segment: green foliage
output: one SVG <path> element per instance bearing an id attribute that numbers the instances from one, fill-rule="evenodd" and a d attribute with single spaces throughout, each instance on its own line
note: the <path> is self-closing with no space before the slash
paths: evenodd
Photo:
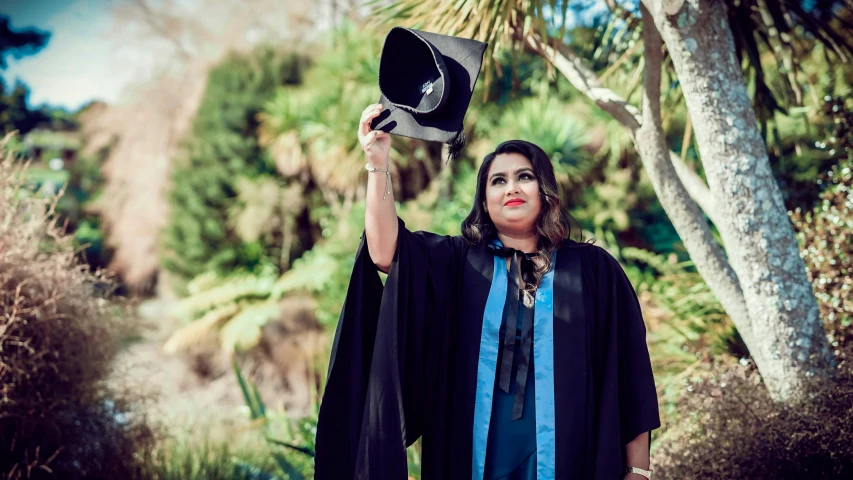
<path id="1" fill-rule="evenodd" d="M 422 449 L 420 439 L 407 448 L 407 464 L 408 476 L 417 480 L 421 480 Z"/>
<path id="2" fill-rule="evenodd" d="M 11 88 L 6 84 L 5 80 L 0 79 L 0 112 L 0 126 L 2 126 L 3 134 L 16 130 L 23 134 L 27 133 L 41 123 L 47 121 L 47 117 L 43 112 L 30 110 L 27 104 L 27 99 L 29 95 L 29 90 L 27 86 L 22 83 L 18 82 Z"/>
<path id="3" fill-rule="evenodd" d="M 303 61 L 292 55 L 286 55 L 269 48 L 261 48 L 247 56 L 233 55 L 210 71 L 205 93 L 184 148 L 184 154 L 172 172 L 173 187 L 169 194 L 170 214 L 163 241 L 163 266 L 180 281 L 186 281 L 206 271 L 225 272 L 240 268 L 252 271 L 270 265 L 277 270 L 287 267 L 280 262 L 282 258 L 289 259 L 292 252 L 285 250 L 305 248 L 296 242 L 286 243 L 286 218 L 294 218 L 294 212 L 282 203 L 293 196 L 287 190 L 287 183 L 272 176 L 275 168 L 257 141 L 257 113 L 279 85 L 300 82 Z M 266 196 L 266 203 L 251 195 L 258 192 Z M 256 223 L 246 226 L 247 217 Z M 268 206 L 259 210 L 258 205 Z"/>
<path id="4" fill-rule="evenodd" d="M 164 349 L 168 352 L 176 352 L 198 341 L 210 332 L 217 331 L 223 351 L 231 353 L 240 350 L 247 350 L 255 346 L 261 337 L 261 329 L 265 323 L 277 317 L 279 313 L 277 301 L 280 297 L 271 297 L 276 276 L 273 270 L 268 268 L 257 272 L 243 272 L 224 276 L 220 276 L 214 272 L 208 272 L 194 279 L 188 285 L 188 296 L 179 301 L 172 313 L 186 325 L 175 332 L 165 344 Z"/>
<path id="5" fill-rule="evenodd" d="M 356 136 L 357 122 L 365 106 L 377 102 L 378 94 L 376 84 L 380 46 L 378 37 L 367 30 L 360 30 L 354 26 L 346 26 L 333 33 L 329 40 L 331 45 L 325 48 L 306 73 L 304 83 L 298 87 L 280 88 L 265 106 L 261 119 L 261 135 L 281 173 L 287 177 L 310 177 L 319 188 L 338 193 L 352 193 L 360 180 L 363 167 L 363 155 Z"/>
<path id="6" fill-rule="evenodd" d="M 582 185 L 592 165 L 590 155 L 581 148 L 587 143 L 584 126 L 571 115 L 567 105 L 555 101 L 546 96 L 525 98 L 505 109 L 495 130 L 488 133 L 488 137 L 505 140 L 516 138 L 527 140 L 541 147 L 553 162 L 558 182 L 570 190 L 578 188 Z"/>
<path id="7" fill-rule="evenodd" d="M 674 254 L 662 255 L 635 248 L 625 247 L 620 250 L 622 258 L 636 266 L 642 265 L 647 269 L 632 276 L 639 285 L 648 289 L 657 307 L 665 309 L 669 313 L 667 323 L 682 336 L 684 342 L 692 344 L 694 348 L 710 346 L 712 353 L 731 353 L 725 338 L 700 338 L 712 333 L 723 334 L 731 325 L 730 320 L 719 302 L 697 272 L 690 261 L 678 262 Z"/>
<path id="8" fill-rule="evenodd" d="M 288 294 L 308 293 L 318 300 L 316 316 L 321 325 L 333 328 L 340 315 L 353 267 L 356 253 L 364 226 L 364 203 L 358 203 L 351 208 L 346 217 L 330 219 L 330 224 L 323 227 L 324 240 L 317 243 L 315 247 L 301 258 L 295 261 L 292 269 L 280 277 L 273 290 L 274 296 L 278 297 Z"/>
<path id="9" fill-rule="evenodd" d="M 615 169 L 607 172 L 605 180 L 590 186 L 584 190 L 584 195 L 580 202 L 581 207 L 573 211 L 574 217 L 599 237 L 603 236 L 603 231 L 623 232 L 631 228 L 629 213 L 636 208 L 637 194 L 633 191 L 634 179 L 634 173 L 629 169 Z"/>
<path id="10" fill-rule="evenodd" d="M 829 60 L 826 49 L 819 45 L 809 55 L 799 61 L 811 81 L 802 87 L 808 95 L 803 99 L 804 106 L 788 108 L 787 114 L 778 113 L 768 120 L 766 139 L 771 166 L 785 198 L 785 203 L 789 210 L 811 208 L 822 187 L 818 180 L 840 161 L 847 157 L 851 144 L 851 129 L 853 124 L 853 100 L 849 84 L 853 77 L 853 69 L 840 67 Z M 767 75 L 781 75 L 774 72 Z"/>
<path id="11" fill-rule="evenodd" d="M 820 183 L 826 188 L 820 195 L 820 203 L 811 211 L 796 210 L 791 215 L 802 250 L 801 254 L 807 265 L 809 278 L 812 283 L 833 346 L 840 348 L 853 344 L 853 273 L 853 179 L 853 153 L 849 158 L 832 169 Z"/>
<path id="12" fill-rule="evenodd" d="M 16 81 L 14 86 L 8 86 L 4 78 L 0 78 L 0 134 L 5 134 L 17 130 L 19 134 L 26 134 L 40 125 L 49 124 L 56 117 L 52 113 L 52 109 L 45 107 L 34 109 L 29 108 L 28 104 L 29 88 L 22 82 Z M 47 43 L 51 33 L 32 28 L 17 30 L 11 28 L 9 15 L 0 15 L 0 71 L 8 68 L 7 57 L 19 59 L 38 53 Z"/>
<path id="13" fill-rule="evenodd" d="M 311 417 L 294 423 L 288 422 L 286 418 L 280 419 L 287 427 L 286 431 L 287 435 L 286 441 L 270 436 L 271 424 L 266 407 L 255 385 L 245 379 L 237 363 L 232 363 L 245 402 L 249 410 L 250 417 L 259 428 L 267 445 L 281 472 L 290 480 L 304 480 L 312 475 L 314 451 L 314 439 L 316 431 L 316 413 Z M 294 445 L 295 441 L 303 445 Z"/>
<path id="14" fill-rule="evenodd" d="M 325 238 L 293 263 L 292 267 L 280 276 L 271 268 L 222 275 L 212 271 L 200 275 L 187 284 L 187 296 L 178 302 L 172 313 L 186 325 L 173 334 L 164 347 L 169 353 L 181 350 L 211 332 L 216 332 L 225 352 L 251 349 L 259 341 L 263 325 L 279 316 L 278 302 L 287 295 L 311 295 L 318 298 L 316 317 L 322 325 L 333 326 L 340 314 L 363 225 L 364 205 L 359 203 L 345 218 L 324 217 L 331 223 L 324 225 Z"/>
<path id="15" fill-rule="evenodd" d="M 701 363 L 717 356 L 733 356 L 745 358 L 749 355 L 745 345 L 721 305 L 690 261 L 679 262 L 675 253 L 665 255 L 630 247 L 616 250 L 618 257 L 626 264 L 625 271 L 644 303 L 646 320 L 649 325 L 647 337 L 664 417 L 672 419 L 685 375 Z"/>
<path id="16" fill-rule="evenodd" d="M 69 130 L 77 128 L 77 123 L 73 116 L 64 110 L 45 106 L 32 108 L 27 104 L 30 91 L 28 86 L 17 80 L 14 85 L 8 85 L 4 79 L 0 77 L 0 134 L 5 134 L 16 131 L 23 136 L 38 128 L 48 128 L 56 130 Z"/>
<path id="17" fill-rule="evenodd" d="M 431 220 L 429 224 L 421 227 L 429 231 L 452 235 L 457 235 L 461 233 L 461 224 L 471 210 L 476 189 L 477 170 L 469 164 L 461 164 L 453 174 L 453 196 L 448 199 L 441 199 L 437 194 L 437 189 L 434 189 L 433 201 L 429 204 L 426 198 L 420 198 L 403 206 L 401 215 L 408 215 L 408 209 L 427 209 L 431 211 Z"/>
<path id="18" fill-rule="evenodd" d="M 177 480 L 200 479 L 235 480 L 285 480 L 270 473 L 274 471 L 277 466 L 272 456 L 265 452 L 259 452 L 254 449 L 236 449 L 227 443 L 213 444 L 208 442 L 194 443 L 184 441 L 168 440 L 163 442 L 153 451 L 141 455 L 141 467 L 136 475 L 132 477 L 136 480 Z"/>

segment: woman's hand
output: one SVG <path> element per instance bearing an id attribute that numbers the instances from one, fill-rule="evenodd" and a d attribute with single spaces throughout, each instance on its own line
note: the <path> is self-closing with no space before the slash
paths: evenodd
<path id="1" fill-rule="evenodd" d="M 363 112 L 360 121 L 358 132 L 358 138 L 363 150 L 366 154 L 368 161 L 373 167 L 380 168 L 387 168 L 390 149 L 390 135 L 380 130 L 371 130 L 371 122 L 375 118 L 382 112 L 383 108 L 382 104 L 374 104 L 367 107 Z"/>

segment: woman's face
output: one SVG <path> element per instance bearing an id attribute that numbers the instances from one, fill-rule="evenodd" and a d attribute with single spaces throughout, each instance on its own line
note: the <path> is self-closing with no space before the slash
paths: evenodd
<path id="1" fill-rule="evenodd" d="M 486 210 L 499 232 L 518 234 L 532 231 L 541 210 L 541 204 L 539 182 L 533 170 L 532 163 L 524 155 L 517 153 L 506 153 L 496 156 L 490 167 L 486 181 Z"/>

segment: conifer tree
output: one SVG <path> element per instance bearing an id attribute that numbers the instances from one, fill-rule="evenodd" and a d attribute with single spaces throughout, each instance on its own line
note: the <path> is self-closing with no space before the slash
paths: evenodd
<path id="1" fill-rule="evenodd" d="M 274 165 L 259 145 L 257 135 L 257 115 L 278 86 L 300 83 L 302 62 L 297 56 L 283 54 L 265 46 L 249 54 L 232 54 L 210 71 L 203 99 L 172 173 L 172 188 L 169 194 L 169 219 L 164 233 L 162 261 L 164 268 L 179 281 L 186 281 L 204 272 L 227 272 L 242 268 L 251 271 L 265 266 L 277 269 L 281 246 L 280 235 L 267 235 L 252 239 L 241 238 L 229 218 L 239 207 L 239 182 L 266 181 L 276 178 Z"/>

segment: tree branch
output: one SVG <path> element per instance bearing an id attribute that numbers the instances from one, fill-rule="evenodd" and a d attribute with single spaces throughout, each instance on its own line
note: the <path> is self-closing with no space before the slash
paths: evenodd
<path id="1" fill-rule="evenodd" d="M 591 99 L 601 108 L 611 114 L 618 122 L 627 127 L 632 137 L 640 125 L 640 116 L 639 111 L 610 89 L 600 87 L 594 73 L 585 67 L 576 53 L 563 43 L 559 41 L 556 49 L 541 39 L 538 34 L 530 34 L 525 38 L 527 47 L 550 62 L 580 92 Z"/>
<path id="2" fill-rule="evenodd" d="M 158 13 L 154 12 L 146 0 L 133 0 L 133 3 L 138 9 L 141 14 L 141 18 L 153 31 L 156 34 L 173 45 L 181 58 L 188 59 L 192 56 L 180 38 L 180 33 L 172 31 L 158 16 Z M 159 13 L 160 16 L 166 15 L 163 13 Z"/>
<path id="3" fill-rule="evenodd" d="M 695 172 L 686 165 L 679 155 L 672 151 L 669 151 L 670 159 L 677 175 L 689 195 L 699 206 L 702 210 L 714 224 L 719 224 L 718 214 L 718 210 L 715 206 L 714 199 L 705 181 Z"/>
<path id="4" fill-rule="evenodd" d="M 639 110 L 608 88 L 600 87 L 595 74 L 584 66 L 576 53 L 560 41 L 556 49 L 541 40 L 538 35 L 533 34 L 526 37 L 527 47 L 550 62 L 580 92 L 592 100 L 603 110 L 611 114 L 611 116 L 628 129 L 633 140 L 642 123 L 642 117 Z M 678 176 L 684 184 L 690 197 L 694 199 L 713 222 L 717 224 L 717 216 L 712 195 L 704 180 L 686 166 L 674 152 L 669 153 Z"/>
<path id="5" fill-rule="evenodd" d="M 641 6 L 643 22 L 643 37 L 645 48 L 645 59 L 642 126 L 636 131 L 635 142 L 647 172 L 664 209 L 675 227 L 697 269 L 735 323 L 747 344 L 753 339 L 752 328 L 744 296 L 736 275 L 728 261 L 724 251 L 716 241 L 696 202 L 691 200 L 684 182 L 679 177 L 677 169 L 689 170 L 675 153 L 669 150 L 661 124 L 660 90 L 662 55 L 662 40 L 652 18 L 645 6 Z"/>

